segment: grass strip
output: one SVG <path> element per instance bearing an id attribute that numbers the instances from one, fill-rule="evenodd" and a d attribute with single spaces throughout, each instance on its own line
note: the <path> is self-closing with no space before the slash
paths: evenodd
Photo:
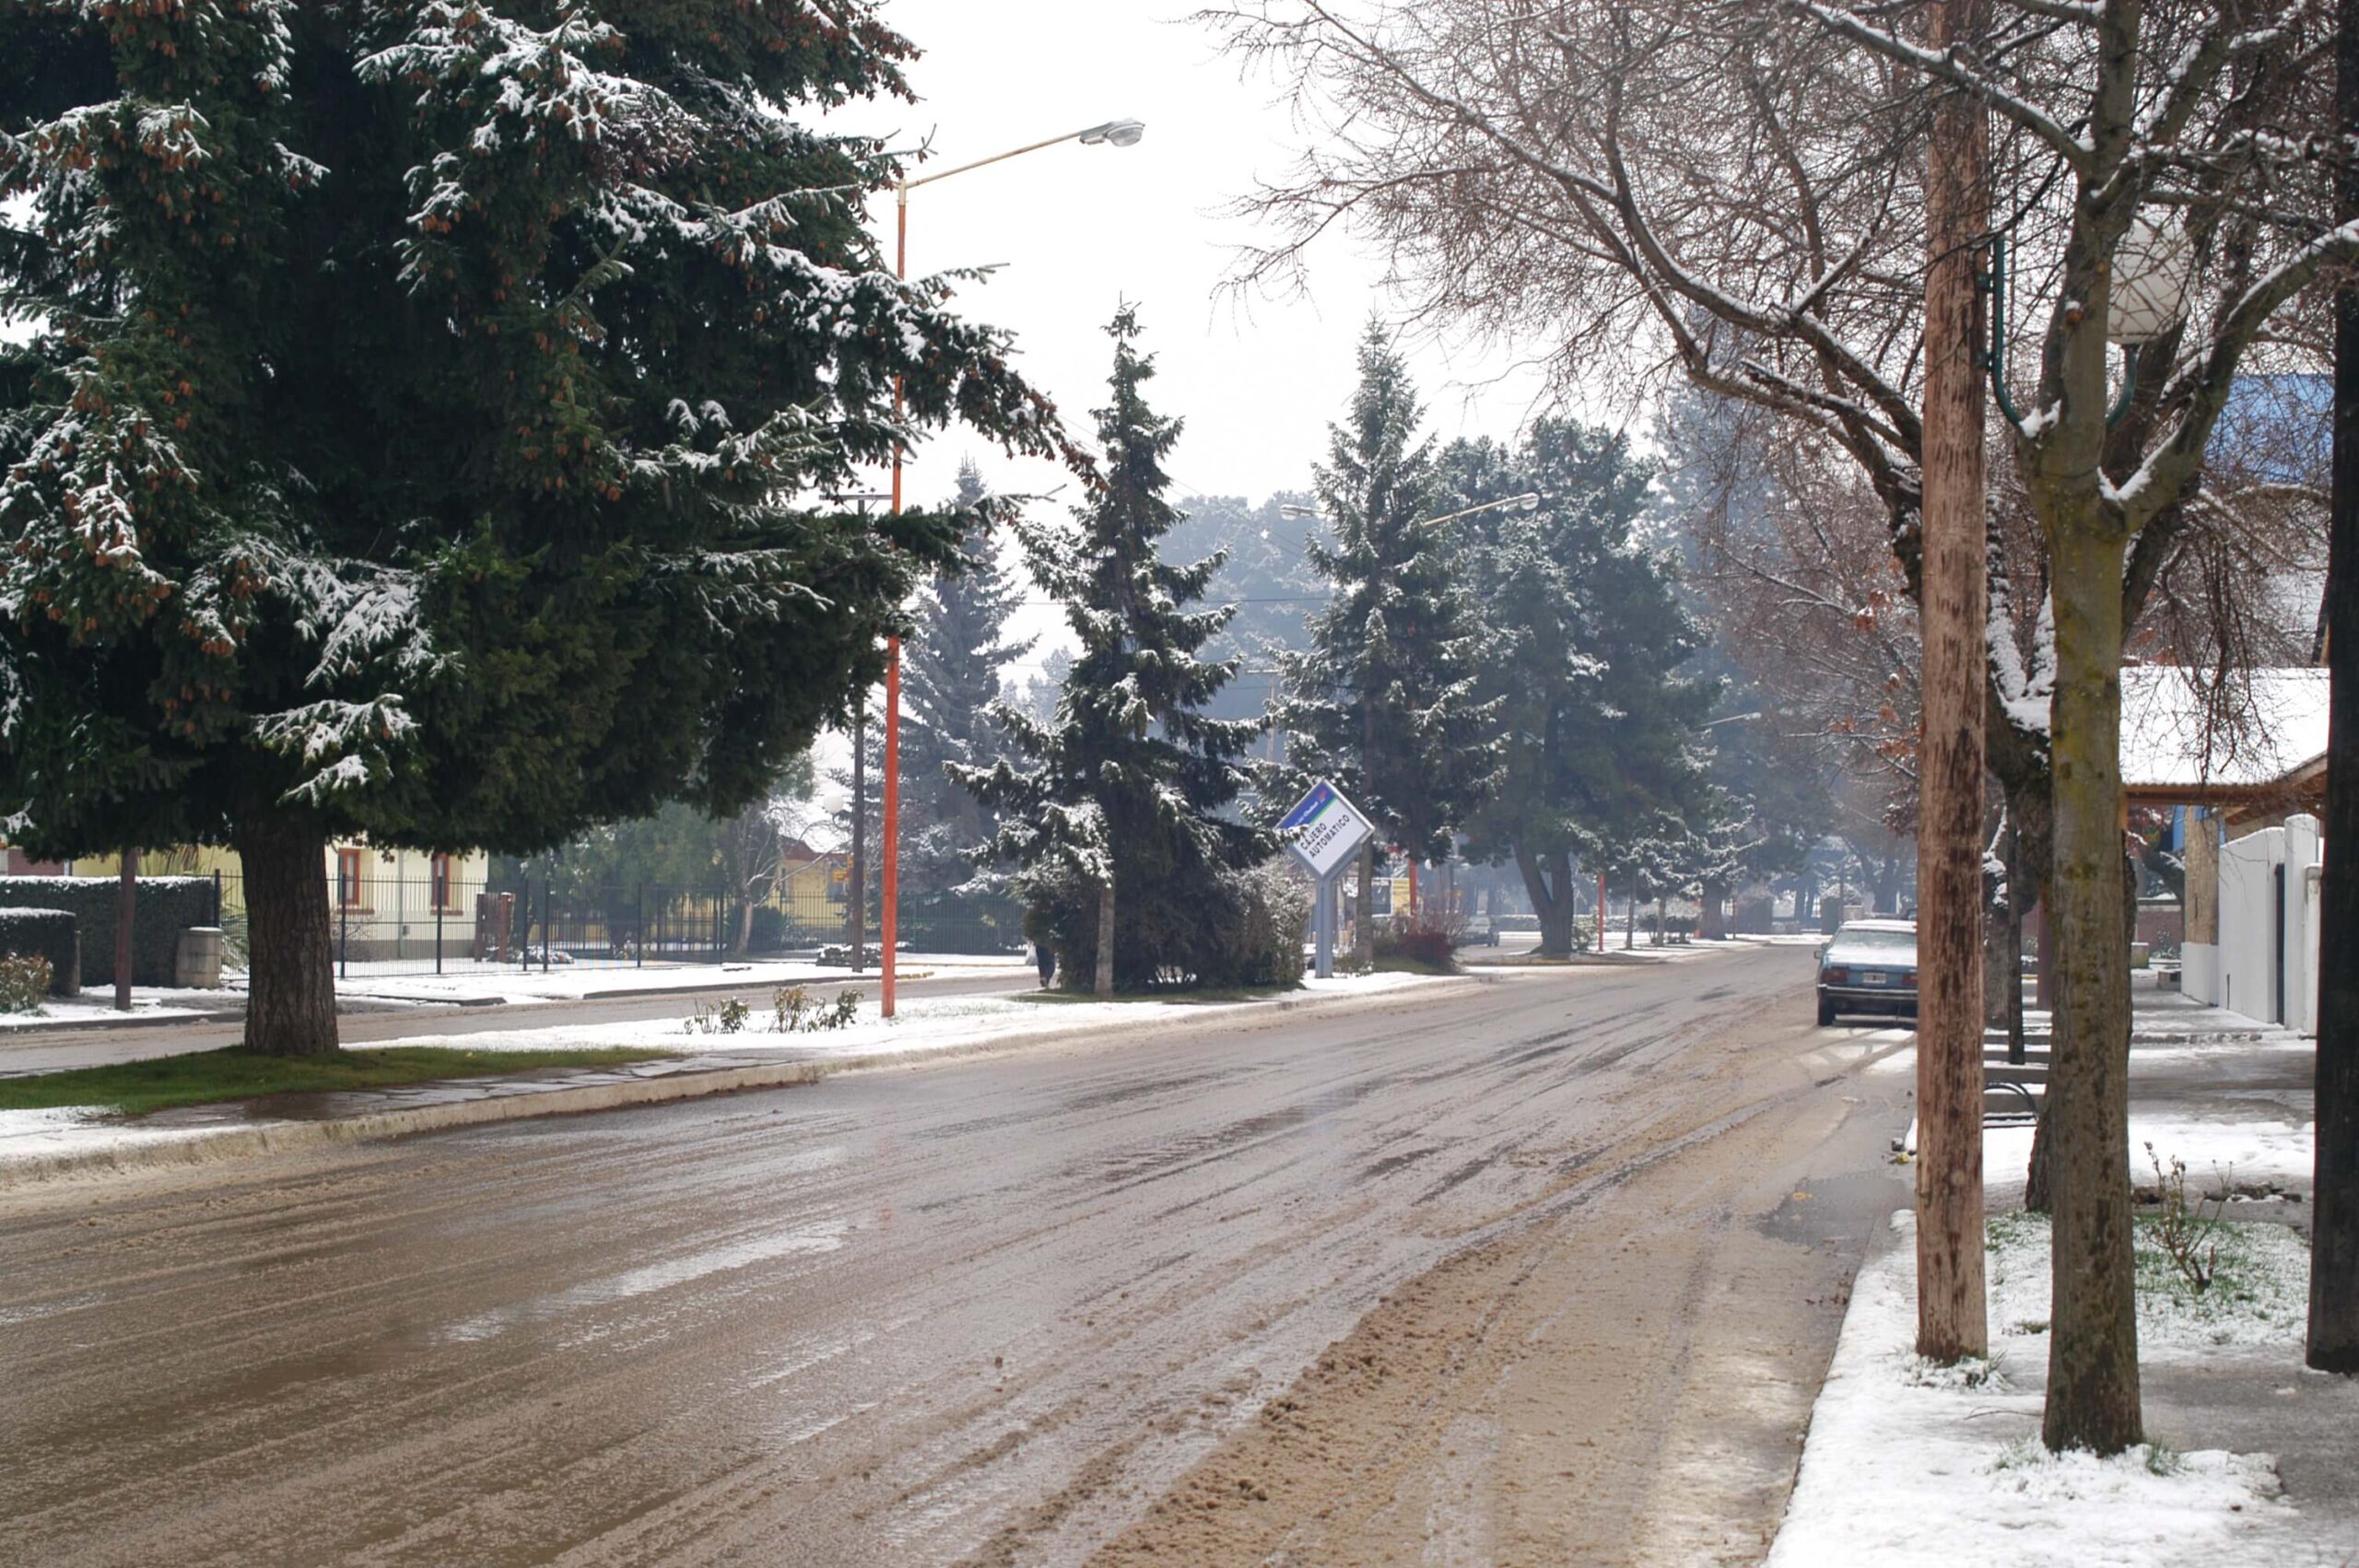
<path id="1" fill-rule="evenodd" d="M 168 1107 L 287 1094 L 377 1089 L 454 1078 L 525 1073 L 554 1068 L 607 1067 L 675 1058 L 680 1052 L 628 1047 L 518 1050 L 410 1047 L 349 1051 L 299 1058 L 267 1055 L 234 1047 L 53 1072 L 0 1079 L 0 1111 L 99 1106 L 134 1116 Z"/>

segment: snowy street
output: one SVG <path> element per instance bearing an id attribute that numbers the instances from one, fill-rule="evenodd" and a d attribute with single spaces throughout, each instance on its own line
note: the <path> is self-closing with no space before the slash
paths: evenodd
<path id="1" fill-rule="evenodd" d="M 1755 1555 L 1776 1518 L 1861 1245 L 1907 1191 L 1881 1147 L 1906 1117 L 1895 1079 L 1858 1073 L 1898 1036 L 1810 1027 L 1807 951 L 1753 946 L 1672 964 L 1519 973 L 1334 1017 L 1243 1014 L 1235 1026 L 838 1077 L 810 1087 L 24 1192 L 0 1205 L 0 1305 L 20 1464 L 0 1486 L 12 1550 L 41 1562 L 846 1562 L 930 1563 L 957 1559 L 1228 1561 L 1290 1540 L 1321 1562 L 1363 1562 L 1423 1519 L 1494 1563 L 1588 1562 L 1608 1542 L 1687 1562 L 1735 1541 Z M 1153 1506 L 1212 1486 L 1219 1506 Z"/>

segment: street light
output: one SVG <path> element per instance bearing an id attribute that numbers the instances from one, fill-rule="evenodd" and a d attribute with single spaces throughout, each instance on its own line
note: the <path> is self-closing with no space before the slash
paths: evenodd
<path id="1" fill-rule="evenodd" d="M 881 947 L 880 1009 L 886 1018 L 895 1014 L 898 919 L 898 741 L 900 675 L 900 638 L 888 637 L 883 800 L 880 943 Z M 897 181 L 897 280 L 906 280 L 909 192 L 917 187 L 1068 141 L 1123 147 L 1136 145 L 1144 134 L 1143 122 L 1118 118 L 913 179 L 905 176 Z M 903 451 L 896 444 L 891 482 L 891 510 L 898 515 L 902 509 Z M 902 380 L 896 376 L 895 410 L 897 420 L 903 411 Z"/>
<path id="2" fill-rule="evenodd" d="M 2139 214 L 2115 250 L 2107 327 L 2107 339 L 2123 349 L 2124 371 L 2121 390 L 2105 419 L 2108 428 L 2118 425 L 2128 413 L 2138 380 L 2141 348 L 2174 329 L 2184 314 L 2193 257 L 2192 243 L 2183 230 Z M 2006 380 L 2006 293 L 2009 273 L 2007 238 L 2002 234 L 1990 237 L 1990 270 L 1975 277 L 1976 287 L 1989 298 L 1989 336 L 1987 350 L 1978 357 L 2001 413 L 2020 433 L 2025 419 L 2010 396 Z"/>

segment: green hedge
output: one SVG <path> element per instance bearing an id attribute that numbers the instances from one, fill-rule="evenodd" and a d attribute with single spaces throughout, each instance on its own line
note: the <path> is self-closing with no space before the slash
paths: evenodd
<path id="1" fill-rule="evenodd" d="M 115 877 L 0 876 L 0 908 L 63 910 L 74 917 L 79 936 L 79 984 L 95 988 L 111 987 L 114 982 L 114 950 L 119 883 Z M 133 937 L 132 979 L 136 986 L 171 986 L 178 937 L 183 928 L 215 925 L 215 883 L 209 876 L 144 876 L 138 879 Z"/>

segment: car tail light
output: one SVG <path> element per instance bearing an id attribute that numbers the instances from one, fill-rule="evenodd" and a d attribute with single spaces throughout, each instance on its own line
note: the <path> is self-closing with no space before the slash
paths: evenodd
<path id="1" fill-rule="evenodd" d="M 1834 985 L 1842 985 L 1848 983 L 1849 978 L 1848 968 L 1840 966 L 1833 966 L 1824 970 L 1822 977 L 1824 983 Z"/>
<path id="2" fill-rule="evenodd" d="M 1914 969 L 1903 973 L 1900 977 L 1900 984 L 1907 989 L 1916 989 L 1918 982 L 1918 974 Z"/>

